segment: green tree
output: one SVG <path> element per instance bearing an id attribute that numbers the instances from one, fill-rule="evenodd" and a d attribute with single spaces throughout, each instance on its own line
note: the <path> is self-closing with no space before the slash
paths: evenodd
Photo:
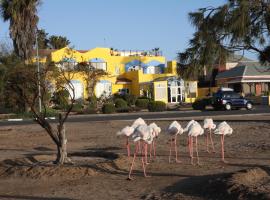
<path id="1" fill-rule="evenodd" d="M 269 42 L 270 36 L 270 5 L 269 1 L 261 0 L 252 0 L 248 1 L 238 0 L 228 0 L 226 4 L 215 8 L 211 7 L 201 8 L 195 12 L 188 13 L 191 23 L 195 28 L 195 32 L 185 52 L 179 54 L 179 62 L 181 67 L 186 69 L 186 73 L 192 73 L 200 71 L 206 66 L 210 66 L 214 63 L 224 62 L 228 54 L 237 51 L 242 51 L 244 56 L 245 51 L 249 51 L 256 52 L 261 63 L 270 62 L 270 46 Z"/>
<path id="2" fill-rule="evenodd" d="M 70 42 L 66 37 L 62 36 L 57 36 L 53 35 L 49 37 L 49 47 L 52 49 L 60 49 L 69 45 L 70 43 Z"/>
<path id="3" fill-rule="evenodd" d="M 40 29 L 39 28 L 37 37 L 38 41 L 38 48 L 41 49 L 47 49 L 49 48 L 49 44 L 48 33 L 45 33 L 47 32 L 43 29 Z"/>
<path id="4" fill-rule="evenodd" d="M 9 21 L 10 23 L 9 29 L 10 33 L 10 36 L 13 41 L 14 50 L 16 54 L 20 57 L 25 60 L 31 57 L 31 55 L 35 41 L 35 35 L 37 28 L 37 24 L 39 19 L 37 15 L 37 7 L 41 0 L 2 0 L 0 3 L 0 9 L 2 17 L 4 21 Z"/>
<path id="5" fill-rule="evenodd" d="M 105 71 L 101 69 L 97 69 L 90 64 L 91 63 L 86 62 L 82 62 L 78 64 L 76 68 L 77 68 L 77 70 L 83 73 L 85 78 L 86 83 L 86 87 L 88 95 L 88 98 L 90 98 L 94 97 L 94 90 L 97 83 L 101 77 L 108 75 L 109 74 Z"/>

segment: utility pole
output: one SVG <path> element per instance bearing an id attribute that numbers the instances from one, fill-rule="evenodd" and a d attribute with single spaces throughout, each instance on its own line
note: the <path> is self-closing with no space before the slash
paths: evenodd
<path id="1" fill-rule="evenodd" d="M 40 68 L 39 59 L 39 55 L 38 40 L 38 29 L 36 32 L 36 56 L 37 68 L 38 84 L 38 92 L 39 108 L 39 112 L 43 111 L 42 110 L 41 101 L 41 95 L 40 80 Z"/>

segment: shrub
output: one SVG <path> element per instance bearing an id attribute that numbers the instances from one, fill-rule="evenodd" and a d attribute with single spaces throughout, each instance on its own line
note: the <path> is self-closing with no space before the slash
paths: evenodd
<path id="1" fill-rule="evenodd" d="M 60 90 L 58 91 L 53 94 L 52 101 L 56 106 L 54 107 L 61 109 L 66 109 L 69 103 L 69 92 L 66 90 Z"/>
<path id="2" fill-rule="evenodd" d="M 164 102 L 160 101 L 153 101 L 149 102 L 148 106 L 148 110 L 151 112 L 161 112 L 166 110 L 166 104 Z"/>
<path id="3" fill-rule="evenodd" d="M 128 107 L 127 104 L 127 103 L 124 99 L 120 98 L 116 99 L 115 100 L 115 107 L 120 109 Z"/>
<path id="4" fill-rule="evenodd" d="M 105 114 L 108 114 L 116 112 L 115 111 L 115 106 L 113 104 L 109 103 L 105 104 L 104 104 L 102 108 L 102 112 Z"/>
<path id="5" fill-rule="evenodd" d="M 193 109 L 196 110 L 205 110 L 206 106 L 211 104 L 211 99 L 207 98 L 209 99 L 206 98 L 204 99 L 196 100 L 192 105 Z"/>
<path id="6" fill-rule="evenodd" d="M 122 96 L 125 101 L 127 102 L 128 106 L 136 105 L 135 104 L 136 100 L 137 100 L 136 96 L 130 94 L 126 94 Z"/>
<path id="7" fill-rule="evenodd" d="M 96 96 L 91 96 L 93 97 L 90 97 L 87 99 L 89 103 L 88 106 L 89 109 L 91 109 L 95 110 L 97 107 L 97 100 Z"/>
<path id="8" fill-rule="evenodd" d="M 135 103 L 136 106 L 142 109 L 147 109 L 148 108 L 149 100 L 150 99 L 137 99 Z"/>
<path id="9" fill-rule="evenodd" d="M 76 103 L 73 105 L 72 112 L 82 112 L 83 108 L 83 104 L 81 103 Z"/>
<path id="10" fill-rule="evenodd" d="M 119 108 L 115 110 L 120 113 L 121 113 L 133 111 L 132 110 L 130 107 L 122 107 L 124 108 Z"/>
<path id="11" fill-rule="evenodd" d="M 59 112 L 56 110 L 52 108 L 46 108 L 46 117 L 54 117 L 58 116 Z"/>

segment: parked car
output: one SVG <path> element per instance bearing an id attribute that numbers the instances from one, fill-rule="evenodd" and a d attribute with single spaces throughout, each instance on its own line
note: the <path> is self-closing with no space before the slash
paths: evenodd
<path id="1" fill-rule="evenodd" d="M 235 92 L 231 91 L 219 91 L 213 95 L 212 101 L 212 105 L 214 108 L 215 109 L 221 109 L 230 110 L 234 108 L 247 108 L 245 109 L 250 110 L 253 108 L 253 104 L 252 100 L 247 99 Z"/>

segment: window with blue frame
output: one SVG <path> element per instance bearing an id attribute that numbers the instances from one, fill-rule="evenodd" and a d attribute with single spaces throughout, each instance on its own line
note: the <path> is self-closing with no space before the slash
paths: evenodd
<path id="1" fill-rule="evenodd" d="M 89 64 L 90 62 L 91 66 L 97 69 L 100 69 L 106 71 L 107 69 L 107 64 L 105 60 L 100 58 L 94 58 L 90 60 L 89 59 Z"/>

